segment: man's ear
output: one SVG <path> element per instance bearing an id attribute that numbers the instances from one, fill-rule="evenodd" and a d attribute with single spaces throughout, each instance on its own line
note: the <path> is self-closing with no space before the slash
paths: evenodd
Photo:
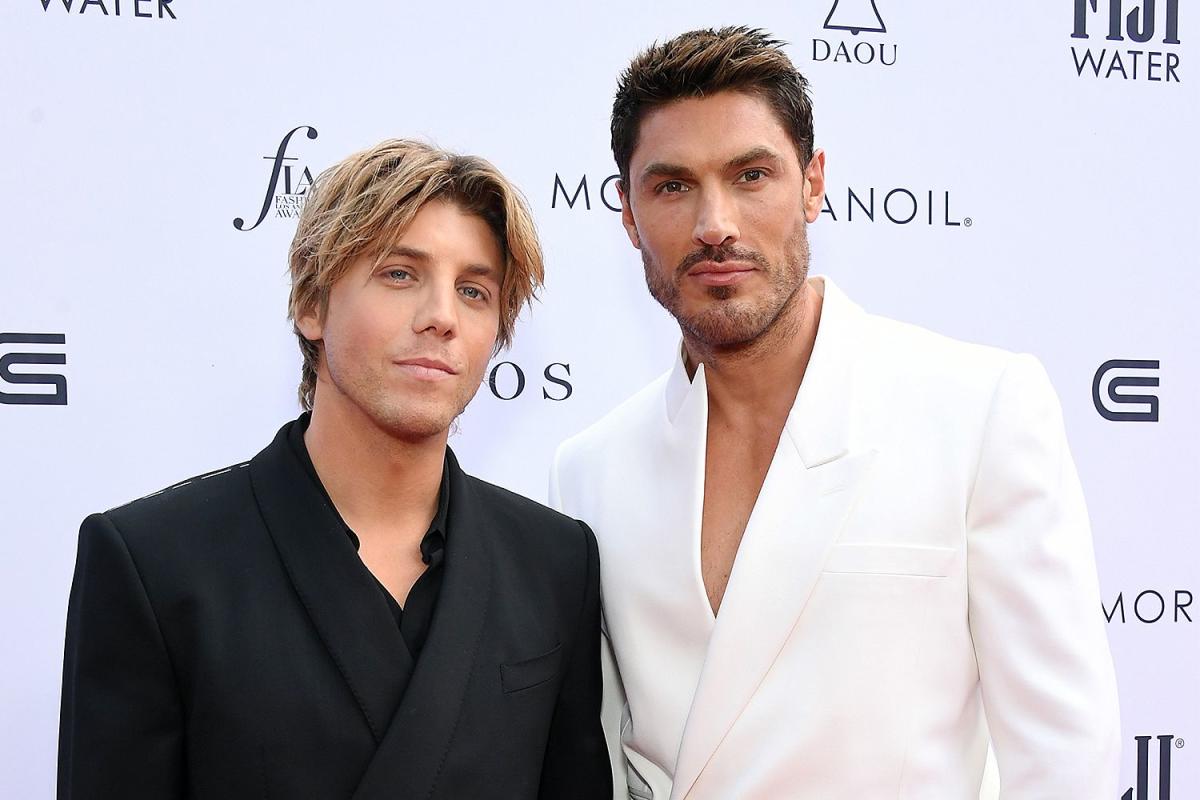
<path id="1" fill-rule="evenodd" d="M 615 181 L 621 205 L 621 215 L 622 223 L 633 246 L 640 250 L 641 246 L 640 239 L 631 207 L 630 199 L 626 191 L 624 178 Z"/>
<path id="2" fill-rule="evenodd" d="M 308 309 L 296 316 L 294 321 L 297 329 L 303 337 L 312 342 L 319 342 L 323 337 L 323 315 L 320 311 L 320 303 L 314 301 Z"/>
<path id="3" fill-rule="evenodd" d="M 809 224 L 817 221 L 824 205 L 825 185 L 825 152 L 821 149 L 816 149 L 804 171 L 803 205 L 806 219 Z"/>

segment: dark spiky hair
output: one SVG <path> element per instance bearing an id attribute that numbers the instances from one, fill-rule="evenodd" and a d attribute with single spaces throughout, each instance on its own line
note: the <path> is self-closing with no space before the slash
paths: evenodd
<path id="1" fill-rule="evenodd" d="M 783 50 L 784 42 L 771 37 L 761 29 L 739 26 L 689 31 L 662 43 L 655 43 L 635 57 L 619 79 L 611 120 L 611 147 L 624 185 L 628 186 L 630 160 L 637 144 L 640 123 L 649 111 L 677 100 L 702 97 L 726 90 L 740 91 L 759 95 L 770 104 L 794 143 L 802 166 L 807 164 L 813 153 L 813 119 L 807 81 L 795 68 Z"/>

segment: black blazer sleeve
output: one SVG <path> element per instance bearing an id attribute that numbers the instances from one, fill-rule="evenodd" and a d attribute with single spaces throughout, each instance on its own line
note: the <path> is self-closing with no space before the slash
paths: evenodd
<path id="1" fill-rule="evenodd" d="M 88 800 L 104 798 L 169 800 L 184 797 L 183 716 L 173 671 L 154 612 L 133 559 L 120 532 L 105 515 L 89 516 L 81 526 L 77 562 L 68 606 L 59 743 L 58 797 L 62 800 Z"/>
<path id="2" fill-rule="evenodd" d="M 599 561 L 596 540 L 591 530 L 581 522 L 587 549 L 587 568 L 584 595 L 573 646 L 556 704 L 544 761 L 539 800 L 561 800 L 566 797 L 584 800 L 612 800 L 612 780 L 609 758 L 600 720 L 602 689 L 600 649 Z"/>

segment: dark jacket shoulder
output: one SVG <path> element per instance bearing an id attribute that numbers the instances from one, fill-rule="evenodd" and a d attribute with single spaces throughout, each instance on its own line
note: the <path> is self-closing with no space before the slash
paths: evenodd
<path id="1" fill-rule="evenodd" d="M 201 584 L 227 572 L 251 549 L 261 550 L 266 536 L 255 535 L 263 527 L 251 484 L 247 462 L 204 473 L 84 520 L 80 530 L 80 548 L 93 536 L 118 536 L 146 582 L 161 588 L 186 593 L 192 584 Z"/>
<path id="2" fill-rule="evenodd" d="M 167 530 L 184 528 L 194 530 L 226 521 L 231 513 L 244 512 L 252 499 L 248 470 L 249 462 L 242 462 L 195 476 L 107 511 L 103 514 L 122 532 L 128 534 L 151 529 Z"/>
<path id="3" fill-rule="evenodd" d="M 578 553 L 581 546 L 585 546 L 592 533 L 584 523 L 519 494 L 464 473 L 466 480 L 489 515 L 505 529 L 506 534 L 525 539 L 532 545 L 540 545 L 553 550 L 560 549 L 568 553 Z"/>

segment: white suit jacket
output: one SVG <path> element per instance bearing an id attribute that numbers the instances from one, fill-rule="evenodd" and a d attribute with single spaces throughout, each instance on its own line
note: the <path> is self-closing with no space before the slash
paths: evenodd
<path id="1" fill-rule="evenodd" d="M 1044 370 L 1035 358 L 962 343 L 864 312 L 825 278 L 812 283 L 825 299 L 812 357 L 744 534 L 718 617 L 714 619 L 700 574 L 700 547 L 708 394 L 702 365 L 690 383 L 680 358 L 667 373 L 558 450 L 551 478 L 551 502 L 593 526 L 599 540 L 606 625 L 626 700 L 620 736 L 631 798 L 786 800 L 965 800 L 978 798 L 990 733 L 1004 800 L 1108 800 L 1117 796 L 1120 739 L 1115 678 L 1105 633 L 1086 507 L 1065 438 L 1060 407 Z"/>

